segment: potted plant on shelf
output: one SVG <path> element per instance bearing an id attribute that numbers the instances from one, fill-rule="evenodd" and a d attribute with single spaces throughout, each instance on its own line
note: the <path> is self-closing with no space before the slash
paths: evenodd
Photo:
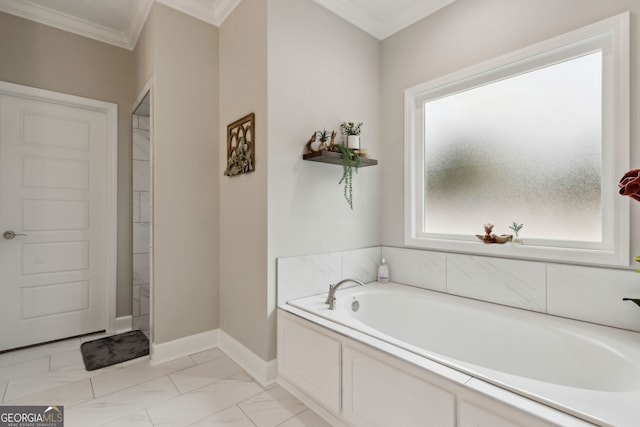
<path id="1" fill-rule="evenodd" d="M 320 143 L 320 145 L 318 148 L 319 151 L 330 149 L 333 144 L 333 143 L 335 136 L 335 131 L 330 132 L 325 129 L 322 130 L 324 131 L 317 131 L 318 138 Z M 327 143 L 329 140 L 330 138 L 330 143 L 328 146 Z"/>
<path id="2" fill-rule="evenodd" d="M 353 209 L 353 204 L 352 195 L 353 191 L 352 187 L 353 171 L 355 167 L 356 173 L 360 165 L 360 157 L 357 151 L 346 147 L 342 145 L 334 145 L 342 155 L 343 163 L 343 174 L 338 184 L 342 184 L 344 181 L 344 196 L 348 203 L 351 209 Z"/>
<path id="3" fill-rule="evenodd" d="M 356 122 L 343 122 L 340 126 L 342 137 L 343 135 L 343 143 L 346 148 L 358 150 L 360 147 L 360 137 L 362 122 L 354 123 Z"/>

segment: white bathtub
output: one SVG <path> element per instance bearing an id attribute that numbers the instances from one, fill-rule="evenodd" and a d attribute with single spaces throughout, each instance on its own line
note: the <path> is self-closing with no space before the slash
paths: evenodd
<path id="1" fill-rule="evenodd" d="M 337 291 L 337 310 L 329 311 L 322 295 L 289 301 L 289 305 L 356 330 L 419 355 L 591 422 L 619 427 L 640 425 L 640 334 L 502 306 L 396 284 L 372 283 Z M 356 312 L 351 308 L 355 300 L 359 306 Z"/>

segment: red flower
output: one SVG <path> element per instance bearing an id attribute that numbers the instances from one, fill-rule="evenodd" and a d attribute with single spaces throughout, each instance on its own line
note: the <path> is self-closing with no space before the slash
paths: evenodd
<path id="1" fill-rule="evenodd" d="M 635 169 L 626 173 L 621 179 L 618 185 L 619 187 L 619 193 L 622 195 L 628 196 L 632 198 L 637 201 L 640 201 L 640 169 Z"/>

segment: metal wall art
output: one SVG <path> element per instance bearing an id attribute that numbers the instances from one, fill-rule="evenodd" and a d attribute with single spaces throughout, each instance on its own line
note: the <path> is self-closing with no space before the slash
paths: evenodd
<path id="1" fill-rule="evenodd" d="M 254 139 L 255 129 L 255 114 L 251 113 L 246 116 L 232 123 L 227 126 L 227 167 L 224 173 L 225 176 L 234 176 L 245 173 L 251 172 L 255 170 L 255 143 Z"/>

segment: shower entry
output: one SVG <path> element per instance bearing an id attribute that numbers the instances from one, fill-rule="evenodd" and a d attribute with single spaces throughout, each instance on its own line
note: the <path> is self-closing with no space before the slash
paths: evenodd
<path id="1" fill-rule="evenodd" d="M 150 304 L 152 276 L 151 274 L 152 228 L 151 139 L 151 122 L 150 93 L 148 91 L 135 110 L 132 117 L 132 196 L 133 246 L 132 321 L 133 329 L 139 329 L 150 338 Z"/>

